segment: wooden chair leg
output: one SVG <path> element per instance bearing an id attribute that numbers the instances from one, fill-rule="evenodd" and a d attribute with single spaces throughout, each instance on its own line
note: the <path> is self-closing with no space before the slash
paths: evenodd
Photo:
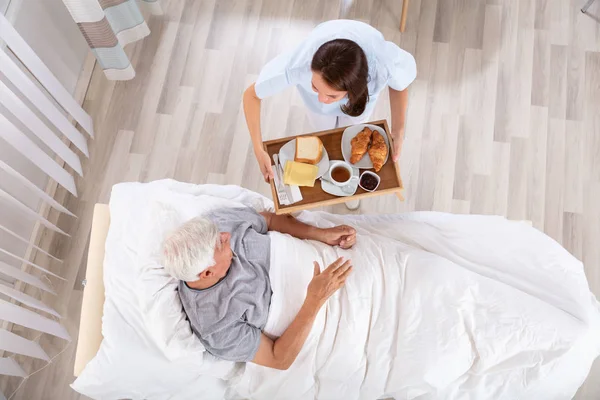
<path id="1" fill-rule="evenodd" d="M 403 0 L 402 9 L 401 19 L 400 26 L 400 32 L 404 32 L 406 27 L 406 22 L 408 10 L 409 0 Z"/>
<path id="2" fill-rule="evenodd" d="M 590 0 L 582 7 L 581 12 L 583 13 L 587 13 L 587 11 L 592 4 L 593 4 L 595 0 Z"/>

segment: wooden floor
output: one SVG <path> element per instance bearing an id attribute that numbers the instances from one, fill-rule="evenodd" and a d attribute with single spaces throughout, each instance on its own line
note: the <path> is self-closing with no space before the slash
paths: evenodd
<path id="1" fill-rule="evenodd" d="M 188 182 L 237 184 L 270 196 L 270 189 L 262 181 L 253 156 L 241 108 L 242 91 L 255 79 L 266 61 L 298 42 L 319 22 L 340 17 L 367 21 L 417 58 L 418 77 L 410 89 L 410 106 L 401 165 L 406 201 L 401 203 L 392 195 L 363 201 L 360 213 L 380 213 L 432 210 L 460 213 L 502 214 L 512 219 L 526 219 L 561 243 L 584 264 L 593 291 L 600 296 L 600 62 L 600 26 L 596 20 L 579 12 L 582 0 L 411 0 L 406 33 L 398 33 L 401 0 L 170 0 L 164 17 L 149 17 L 152 36 L 127 48 L 138 76 L 130 82 L 109 82 L 96 69 L 84 105 L 94 119 L 97 133 L 83 179 L 78 180 L 79 200 L 59 193 L 80 219 L 73 221 L 61 217 L 58 224 L 73 235 L 72 240 L 47 240 L 68 262 L 54 268 L 69 279 L 67 283 L 54 282 L 60 294 L 52 300 L 64 314 L 67 327 L 76 338 L 85 258 L 93 204 L 108 201 L 111 186 L 117 182 L 171 178 Z M 30 378 L 15 395 L 15 399 L 80 399 L 71 389 L 74 343 L 47 368 Z M 297 93 L 290 90 L 264 102 L 263 135 L 265 139 L 306 132 L 305 110 Z M 600 363 L 596 363 L 588 380 L 578 393 L 578 399 L 600 399 Z M 389 118 L 388 95 L 380 97 L 373 119 Z M 52 356 L 65 347 L 64 341 L 42 338 L 42 344 Z M 8 396 L 20 381 L 3 379 L 1 387 Z M 589 11 L 600 16 L 600 0 Z M 331 208 L 331 212 L 346 213 L 344 205 Z M 32 372 L 39 364 L 26 365 Z"/>

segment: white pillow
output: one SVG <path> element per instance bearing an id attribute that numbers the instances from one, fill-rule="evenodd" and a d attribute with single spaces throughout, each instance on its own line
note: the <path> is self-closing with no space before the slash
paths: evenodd
<path id="1" fill-rule="evenodd" d="M 271 202 L 262 196 L 238 187 L 231 186 L 182 184 L 171 180 L 165 180 L 144 184 L 132 183 L 116 185 L 113 189 L 110 202 L 111 222 L 107 238 L 104 265 L 105 301 L 102 331 L 104 339 L 96 356 L 88 364 L 72 386 L 77 391 L 95 399 L 115 399 L 122 398 L 141 399 L 188 398 L 225 398 L 226 380 L 238 374 L 243 365 L 217 359 L 205 351 L 202 345 L 190 328 L 177 292 L 177 281 L 170 277 L 160 265 L 160 250 L 163 239 L 170 231 L 189 219 L 216 208 L 250 206 L 260 210 L 273 207 Z"/>
<path id="2" fill-rule="evenodd" d="M 162 242 L 170 232 L 182 224 L 187 220 L 167 204 L 159 202 L 153 202 L 148 206 L 149 212 L 144 217 L 148 229 L 140 233 L 140 237 L 138 257 L 138 289 L 136 293 L 141 311 L 142 318 L 148 334 L 167 358 L 172 360 L 184 357 L 191 352 L 195 354 L 201 354 L 206 350 L 194 334 L 183 310 L 183 306 L 178 295 L 178 281 L 169 275 L 160 263 Z"/>

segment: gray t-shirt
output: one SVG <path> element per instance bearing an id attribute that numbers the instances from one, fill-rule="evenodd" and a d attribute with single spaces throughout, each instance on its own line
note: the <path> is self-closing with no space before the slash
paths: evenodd
<path id="1" fill-rule="evenodd" d="M 226 276 L 212 287 L 202 290 L 189 288 L 182 280 L 179 285 L 179 294 L 192 329 L 209 352 L 219 358 L 232 361 L 247 362 L 253 360 L 259 346 L 261 333 L 267 321 L 269 307 L 272 293 L 269 279 L 270 255 L 270 239 L 267 234 L 268 229 L 266 219 L 251 208 L 226 208 L 211 213 L 207 216 L 215 222 L 221 232 L 231 232 L 231 247 L 234 254 L 230 268 Z"/>

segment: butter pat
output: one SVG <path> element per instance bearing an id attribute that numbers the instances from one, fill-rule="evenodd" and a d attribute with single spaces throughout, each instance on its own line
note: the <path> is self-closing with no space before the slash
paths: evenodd
<path id="1" fill-rule="evenodd" d="M 287 161 L 284 170 L 284 184 L 289 185 L 306 186 L 313 187 L 316 178 L 318 173 L 318 166 L 306 164 L 293 161 Z"/>

